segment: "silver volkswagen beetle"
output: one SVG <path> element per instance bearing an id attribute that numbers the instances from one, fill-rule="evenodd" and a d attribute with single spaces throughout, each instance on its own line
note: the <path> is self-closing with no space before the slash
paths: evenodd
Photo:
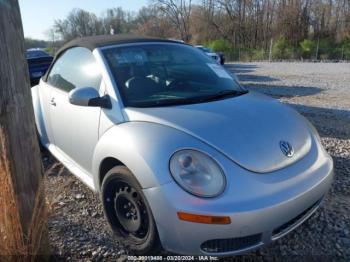
<path id="1" fill-rule="evenodd" d="M 307 120 L 292 109 L 269 97 L 246 90 L 237 82 L 235 77 L 198 49 L 186 44 L 168 40 L 130 36 L 94 36 L 71 41 L 58 52 L 51 67 L 38 85 L 31 89 L 38 133 L 41 143 L 78 178 L 101 196 L 106 218 L 117 236 L 136 254 L 154 254 L 162 248 L 180 254 L 225 256 L 242 253 L 267 244 L 287 234 L 301 224 L 317 210 L 332 182 L 333 162 L 322 146 L 317 131 Z"/>

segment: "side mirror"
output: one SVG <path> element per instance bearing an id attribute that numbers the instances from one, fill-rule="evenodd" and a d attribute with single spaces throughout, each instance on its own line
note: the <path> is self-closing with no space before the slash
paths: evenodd
<path id="1" fill-rule="evenodd" d="M 83 106 L 94 107 L 98 107 L 110 109 L 112 107 L 111 104 L 110 99 L 108 95 L 101 97 L 96 89 L 91 87 L 85 87 L 83 88 L 76 88 L 70 91 L 69 94 L 69 102 L 74 105 Z"/>

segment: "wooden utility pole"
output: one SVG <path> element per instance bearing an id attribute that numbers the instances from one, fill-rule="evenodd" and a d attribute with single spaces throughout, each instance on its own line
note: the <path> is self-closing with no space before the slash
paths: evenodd
<path id="1" fill-rule="evenodd" d="M 42 255 L 47 252 L 46 245 L 46 210 L 43 181 L 43 169 L 36 135 L 27 64 L 24 54 L 24 38 L 18 0 L 0 0 L 0 257 L 5 257 L 11 255 L 26 261 L 34 260 L 36 255 Z"/>

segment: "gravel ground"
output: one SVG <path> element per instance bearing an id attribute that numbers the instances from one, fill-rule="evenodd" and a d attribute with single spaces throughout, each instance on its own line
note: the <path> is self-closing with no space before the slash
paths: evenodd
<path id="1" fill-rule="evenodd" d="M 247 261 L 272 261 L 281 259 L 291 261 L 350 261 L 350 103 L 350 64 L 278 63 L 245 63 L 243 64 L 228 64 L 227 68 L 236 73 L 243 85 L 252 90 L 269 94 L 294 107 L 311 121 L 318 129 L 325 147 L 332 156 L 335 164 L 335 179 L 333 185 L 322 206 L 310 219 L 293 232 L 265 248 L 237 257 L 220 259 L 224 261 L 242 260 Z M 104 261 L 124 261 L 128 252 L 128 248 L 116 241 L 104 219 L 98 197 L 91 193 L 87 187 L 71 175 L 62 165 L 46 154 L 42 156 L 47 174 L 47 192 L 51 208 L 51 215 L 49 219 L 49 235 L 53 253 L 57 255 L 57 260 Z"/>

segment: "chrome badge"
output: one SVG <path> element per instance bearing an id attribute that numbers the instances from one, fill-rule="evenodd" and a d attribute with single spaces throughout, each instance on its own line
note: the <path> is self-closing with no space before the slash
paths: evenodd
<path id="1" fill-rule="evenodd" d="M 294 150 L 292 146 L 286 141 L 280 141 L 279 146 L 280 144 L 280 148 L 283 154 L 288 157 L 292 157 L 294 154 Z"/>

